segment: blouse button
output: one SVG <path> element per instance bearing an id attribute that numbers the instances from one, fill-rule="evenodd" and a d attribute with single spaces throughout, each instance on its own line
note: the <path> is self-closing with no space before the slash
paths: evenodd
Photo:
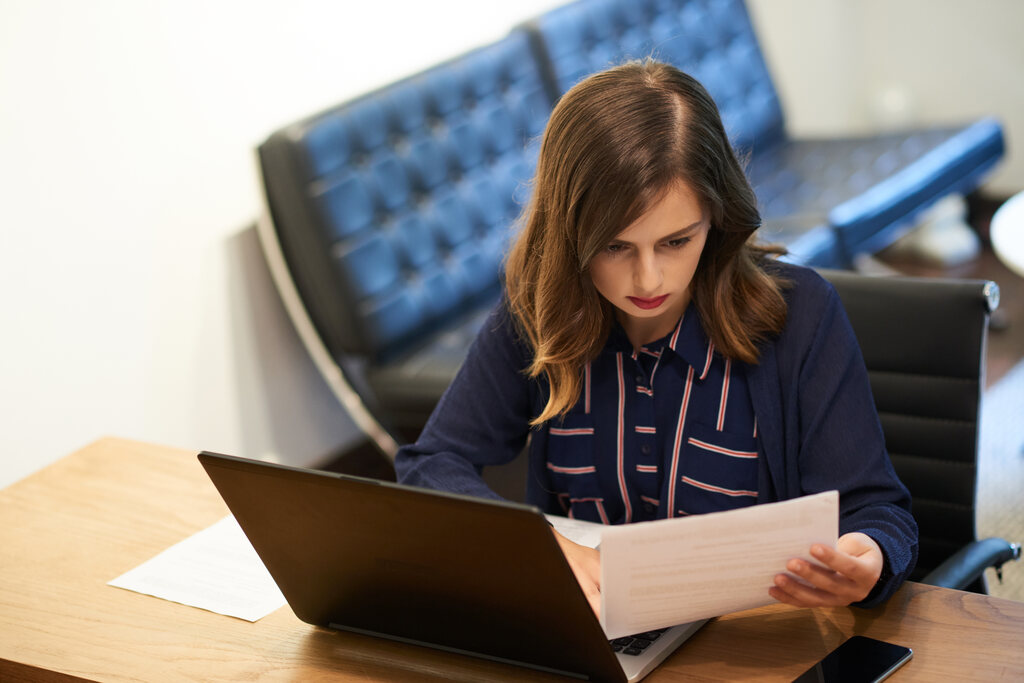
<path id="1" fill-rule="evenodd" d="M 651 451 L 651 448 L 649 444 L 643 444 L 640 449 L 642 454 L 647 455 L 649 455 Z"/>

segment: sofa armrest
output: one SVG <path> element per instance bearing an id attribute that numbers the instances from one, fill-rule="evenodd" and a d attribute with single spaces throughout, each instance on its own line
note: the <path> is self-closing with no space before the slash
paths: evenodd
<path id="1" fill-rule="evenodd" d="M 993 567 L 1000 571 L 1003 564 L 1008 561 L 1020 559 L 1021 545 L 998 538 L 986 538 L 967 545 L 945 561 L 921 580 L 923 583 L 937 586 L 962 590 L 981 576 L 986 568 Z"/>

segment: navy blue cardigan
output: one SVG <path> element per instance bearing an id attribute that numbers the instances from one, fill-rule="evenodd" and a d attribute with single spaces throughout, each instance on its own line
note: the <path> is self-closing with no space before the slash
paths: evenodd
<path id="1" fill-rule="evenodd" d="M 910 509 L 910 496 L 891 466 L 859 347 L 836 291 L 814 271 L 801 267 L 775 264 L 792 284 L 785 292 L 788 307 L 787 322 L 779 336 L 762 346 L 759 362 L 745 368 L 759 433 L 759 504 L 834 489 L 840 493 L 840 535 L 858 530 L 878 541 L 887 560 L 882 579 L 861 606 L 873 606 L 887 599 L 905 579 L 916 563 L 918 534 Z M 402 483 L 492 498 L 497 497 L 478 476 L 484 466 L 508 463 L 520 454 L 530 435 L 527 501 L 550 513 L 561 514 L 561 507 L 544 486 L 547 427 L 529 429 L 528 421 L 541 412 L 548 398 L 546 381 L 527 379 L 522 370 L 529 365 L 530 349 L 518 336 L 505 305 L 499 305 L 488 319 L 468 353 L 467 359 L 414 445 L 402 447 L 396 458 L 396 470 Z"/>

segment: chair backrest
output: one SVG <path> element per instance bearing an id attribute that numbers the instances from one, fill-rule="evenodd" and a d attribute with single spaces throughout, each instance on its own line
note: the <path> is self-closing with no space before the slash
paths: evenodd
<path id="1" fill-rule="evenodd" d="M 918 580 L 966 544 L 976 539 L 975 518 L 980 401 L 984 383 L 985 356 L 989 315 L 998 306 L 998 287 L 990 281 L 892 277 L 870 277 L 844 271 L 821 271 L 839 293 L 862 350 L 890 456 L 896 471 L 912 494 L 914 515 L 921 531 L 918 565 L 911 578 Z"/>
<path id="2" fill-rule="evenodd" d="M 586 76 L 628 59 L 651 57 L 671 64 L 687 72 L 702 83 L 716 101 L 733 145 L 744 150 L 767 147 L 784 137 L 784 121 L 780 103 L 743 0 L 579 0 L 544 14 L 527 25 L 546 70 L 547 82 L 556 98 Z"/>
<path id="3" fill-rule="evenodd" d="M 520 32 L 364 96 L 298 122 L 273 134 L 259 147 L 259 163 L 269 211 L 290 272 L 316 330 L 333 356 L 352 354 L 375 359 L 389 358 L 498 293 L 501 262 L 535 164 L 536 147 L 526 144 L 541 134 L 551 107 L 526 36 Z"/>

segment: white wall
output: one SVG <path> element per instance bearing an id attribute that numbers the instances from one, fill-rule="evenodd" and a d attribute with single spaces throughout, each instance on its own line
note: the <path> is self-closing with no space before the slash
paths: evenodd
<path id="1" fill-rule="evenodd" d="M 270 131 L 297 118 L 504 35 L 517 22 L 557 4 L 552 0 L 494 3 L 463 0 L 353 2 L 332 0 L 275 2 L 0 0 L 0 221 L 4 237 L 0 257 L 0 416 L 0 487 L 103 435 L 110 434 L 195 449 L 205 448 L 254 457 L 273 455 L 287 462 L 309 463 L 352 441 L 356 433 L 301 348 L 271 287 L 251 227 L 260 207 L 251 151 Z"/>
<path id="2" fill-rule="evenodd" d="M 272 130 L 297 118 L 501 36 L 516 22 L 561 3 L 557 0 L 523 0 L 501 3 L 466 0 L 402 1 L 295 0 L 276 2 L 172 0 L 0 0 L 0 330 L 0 487 L 105 434 L 193 448 L 307 464 L 354 440 L 354 430 L 309 362 L 276 300 L 250 226 L 259 209 L 251 151 Z M 794 131 L 839 132 L 869 127 L 871 92 L 894 84 L 910 92 L 921 121 L 955 120 L 982 111 L 1001 112 L 1013 131 L 1024 131 L 1020 86 L 1021 42 L 1010 31 L 1024 24 L 1024 5 L 1013 0 L 946 1 L 750 0 Z M 1017 154 L 997 178 L 1001 191 L 1024 188 L 1024 173 Z"/>

